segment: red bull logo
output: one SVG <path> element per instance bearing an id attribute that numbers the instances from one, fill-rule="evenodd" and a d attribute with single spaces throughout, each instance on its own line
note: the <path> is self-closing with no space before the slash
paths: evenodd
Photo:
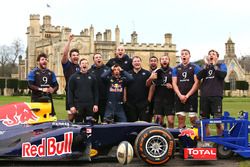
<path id="1" fill-rule="evenodd" d="M 23 103 L 14 103 L 6 105 L 0 107 L 0 122 L 1 120 L 3 124 L 7 126 L 13 126 L 21 124 L 25 124 L 26 123 L 30 120 L 36 121 L 38 118 L 33 112 L 28 105 L 29 104 Z"/>
<path id="2" fill-rule="evenodd" d="M 191 138 L 193 141 L 195 137 L 198 137 L 198 129 L 184 129 L 182 130 L 181 131 L 179 135 L 178 134 L 179 137 L 183 136 L 187 136 Z"/>
<path id="3" fill-rule="evenodd" d="M 55 137 L 43 138 L 42 139 L 41 144 L 37 146 L 38 145 L 31 145 L 31 143 L 29 142 L 23 143 L 22 146 L 22 157 L 40 157 L 53 156 L 67 154 L 71 154 L 72 152 L 72 148 L 71 150 L 73 139 L 73 132 L 66 132 L 68 133 L 64 133 L 64 137 L 63 141 L 57 141 Z"/>

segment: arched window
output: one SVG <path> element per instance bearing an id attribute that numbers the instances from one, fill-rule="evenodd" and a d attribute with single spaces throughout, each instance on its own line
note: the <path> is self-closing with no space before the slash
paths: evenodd
<path id="1" fill-rule="evenodd" d="M 236 85 L 237 75 L 235 71 L 232 71 L 229 76 L 230 88 L 230 90 L 236 90 Z"/>

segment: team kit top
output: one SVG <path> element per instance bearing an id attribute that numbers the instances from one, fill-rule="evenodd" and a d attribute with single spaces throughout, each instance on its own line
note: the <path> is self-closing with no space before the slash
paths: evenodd
<path id="1" fill-rule="evenodd" d="M 78 104 L 87 105 L 98 105 L 99 96 L 98 93 L 98 86 L 96 78 L 94 75 L 88 72 L 86 73 L 82 73 L 79 71 L 75 73 L 70 77 L 68 85 L 68 97 L 69 107 L 74 107 L 80 105 Z"/>
<path id="2" fill-rule="evenodd" d="M 194 83 L 195 83 L 194 79 L 194 75 L 197 75 L 200 70 L 200 67 L 197 65 L 193 63 L 189 63 L 189 64 L 185 66 L 182 64 L 180 64 L 173 69 L 172 75 L 173 77 L 177 77 L 177 85 L 181 94 L 185 95 L 191 90 Z M 196 91 L 192 96 L 198 96 L 198 91 Z"/>
<path id="3" fill-rule="evenodd" d="M 75 64 L 68 60 L 65 64 L 62 64 L 63 70 L 64 75 L 66 83 L 65 88 L 65 90 L 67 90 L 68 84 L 69 79 L 71 75 L 80 70 L 79 64 Z M 66 92 L 67 94 L 67 91 Z"/>
<path id="4" fill-rule="evenodd" d="M 168 67 L 164 68 L 161 68 L 156 71 L 157 75 L 157 79 L 153 81 L 153 85 L 154 84 L 156 88 L 155 89 L 155 101 L 165 102 L 163 103 L 167 104 L 174 104 L 174 90 L 172 89 L 168 89 L 166 86 L 167 82 L 168 83 L 172 84 L 172 68 Z"/>
<path id="5" fill-rule="evenodd" d="M 129 71 L 129 72 L 133 77 L 133 81 L 128 84 L 127 89 L 127 97 L 128 102 L 134 104 L 147 101 L 148 93 L 149 89 L 150 88 L 146 86 L 146 82 L 149 77 L 150 77 L 151 73 L 148 71 L 144 69 L 142 69 L 136 73 L 134 70 Z"/>
<path id="6" fill-rule="evenodd" d="M 223 97 L 223 93 L 224 79 L 226 77 L 227 73 L 227 68 L 225 64 L 223 62 L 222 64 L 212 65 L 208 65 L 203 68 L 196 77 L 200 80 L 202 79 L 201 87 L 200 88 L 202 97 L 216 96 Z M 212 88 L 214 89 L 211 89 Z"/>
<path id="7" fill-rule="evenodd" d="M 58 86 L 55 73 L 51 71 L 48 69 L 41 69 L 37 67 L 36 66 L 28 75 L 28 81 L 30 85 L 34 85 L 40 88 L 45 88 L 54 87 Z M 36 99 L 43 96 L 45 94 L 41 91 L 32 91 L 31 99 Z"/>

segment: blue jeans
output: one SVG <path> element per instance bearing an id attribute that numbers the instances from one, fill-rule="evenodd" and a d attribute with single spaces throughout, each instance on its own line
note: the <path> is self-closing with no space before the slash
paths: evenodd
<path id="1" fill-rule="evenodd" d="M 104 120 L 108 121 L 109 122 L 127 122 L 127 119 L 124 111 L 123 104 L 122 102 L 115 102 L 107 101 L 106 108 L 104 116 Z"/>

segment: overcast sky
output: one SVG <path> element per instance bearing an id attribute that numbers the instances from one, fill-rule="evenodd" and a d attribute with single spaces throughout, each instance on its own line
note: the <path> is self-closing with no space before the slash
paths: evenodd
<path id="1" fill-rule="evenodd" d="M 164 33 L 172 33 L 173 43 L 177 44 L 177 50 L 179 51 L 184 48 L 190 49 L 193 61 L 201 58 L 206 55 L 209 49 L 214 49 L 219 51 L 220 55 L 225 55 L 225 43 L 230 36 L 236 44 L 236 53 L 238 57 L 243 55 L 250 54 L 250 19 L 249 0 L 2 0 L 0 8 L 1 31 L 0 32 L 0 45 L 10 45 L 13 40 L 17 38 L 22 39 L 25 45 L 27 40 L 25 34 L 29 25 L 29 14 L 40 14 L 40 19 L 42 24 L 42 17 L 48 14 L 52 16 L 52 25 L 59 26 L 66 26 L 71 28 L 74 34 L 79 34 L 82 29 L 88 28 L 92 23 L 95 29 L 95 35 L 98 31 L 103 32 L 107 29 L 112 29 L 112 38 L 114 39 L 114 32 L 116 25 L 119 25 L 122 39 L 126 42 L 130 42 L 130 34 L 134 31 L 138 32 L 138 43 L 164 43 Z M 48 3 L 51 7 L 46 7 Z"/>

